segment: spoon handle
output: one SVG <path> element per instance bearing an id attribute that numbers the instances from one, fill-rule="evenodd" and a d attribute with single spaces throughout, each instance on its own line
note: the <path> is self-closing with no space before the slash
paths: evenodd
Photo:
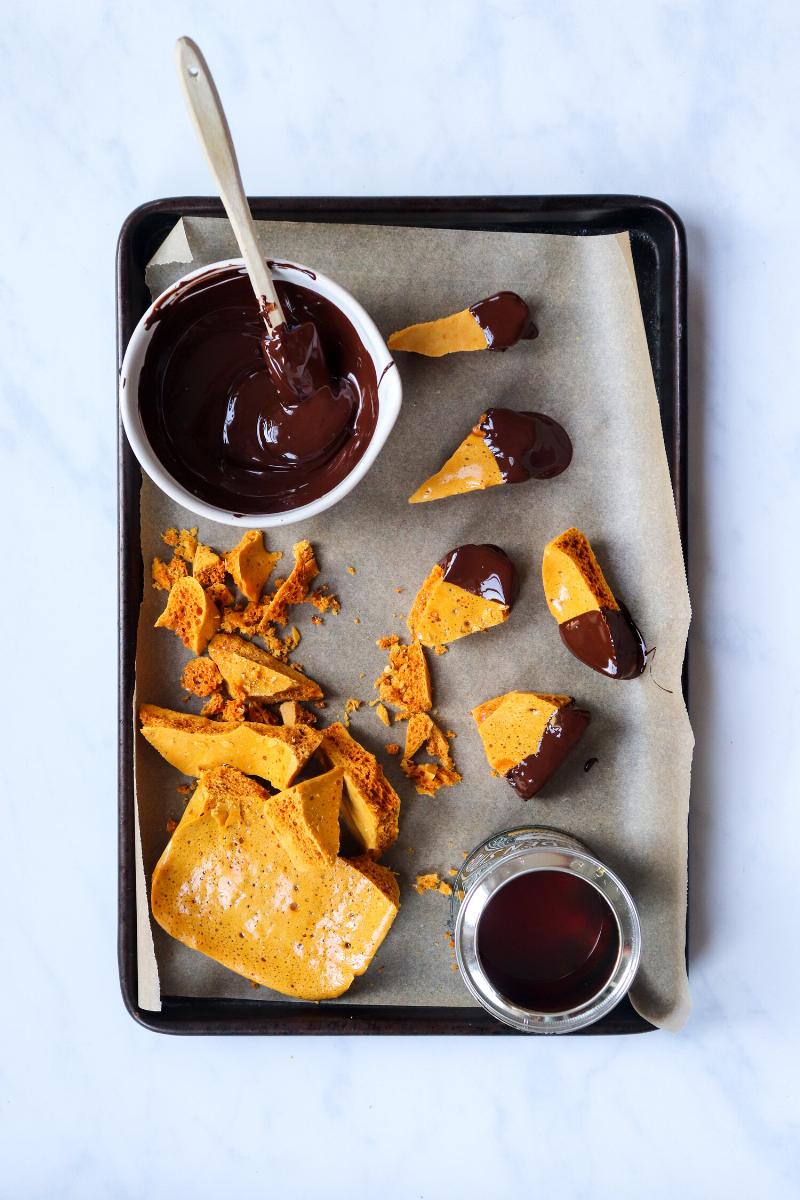
<path id="1" fill-rule="evenodd" d="M 253 220 L 244 190 L 232 138 L 219 95 L 207 64 L 198 46 L 189 38 L 181 37 L 176 44 L 177 67 L 183 94 L 231 225 L 263 316 L 271 334 L 286 321 L 268 266 L 258 246 Z"/>

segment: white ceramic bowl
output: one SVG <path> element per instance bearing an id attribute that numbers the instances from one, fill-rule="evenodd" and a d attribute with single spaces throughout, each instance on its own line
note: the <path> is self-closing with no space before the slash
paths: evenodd
<path id="1" fill-rule="evenodd" d="M 171 498 L 198 516 L 228 525 L 261 528 L 279 527 L 308 519 L 332 507 L 355 487 L 374 463 L 387 439 L 400 411 L 402 390 L 399 374 L 386 345 L 373 321 L 351 294 L 325 275 L 299 264 L 282 262 L 271 269 L 277 281 L 297 283 L 328 298 L 348 317 L 373 361 L 378 381 L 378 411 L 376 427 L 362 456 L 347 476 L 322 497 L 295 509 L 274 513 L 237 515 L 201 500 L 186 489 L 168 472 L 155 453 L 144 430 L 138 405 L 139 379 L 150 337 L 147 323 L 155 308 L 211 270 L 244 265 L 242 259 L 232 259 L 203 266 L 178 280 L 156 299 L 136 326 L 125 352 L 119 382 L 119 404 L 122 421 L 129 442 L 143 470 Z"/>

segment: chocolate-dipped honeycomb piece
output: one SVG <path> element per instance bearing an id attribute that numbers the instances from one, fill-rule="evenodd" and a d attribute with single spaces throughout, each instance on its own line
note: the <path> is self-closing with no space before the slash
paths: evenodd
<path id="1" fill-rule="evenodd" d="M 431 648 L 505 622 L 517 595 L 517 575 L 514 564 L 498 546 L 465 544 L 452 550 L 434 566 L 418 592 L 408 616 L 408 626 L 413 638 Z"/>
<path id="2" fill-rule="evenodd" d="M 504 776 L 522 799 L 527 800 L 539 792 L 553 775 L 582 736 L 591 719 L 589 711 L 576 708 L 570 696 L 513 691 L 485 702 L 472 710 L 489 764 L 494 771 Z"/>
<path id="3" fill-rule="evenodd" d="M 641 675 L 645 668 L 646 652 L 644 640 L 629 612 L 615 597 L 607 582 L 586 536 L 576 528 L 570 528 L 547 544 L 544 551 L 542 569 L 544 591 L 551 614 L 558 621 L 561 638 L 574 656 L 593 669 L 614 679 L 632 679 Z"/>
<path id="4" fill-rule="evenodd" d="M 421 503 L 504 484 L 524 482 L 532 478 L 547 479 L 557 476 L 568 467 L 572 457 L 572 444 L 566 432 L 558 422 L 543 414 L 532 412 L 518 412 L 505 408 L 492 408 L 483 414 L 476 425 L 438 472 L 425 481 L 409 499 L 409 503 Z"/>
<path id="5" fill-rule="evenodd" d="M 514 292 L 502 291 L 488 297 L 457 313 L 431 321 L 411 325 L 390 335 L 388 342 L 389 349 L 411 352 L 431 357 L 440 357 L 454 352 L 487 350 L 504 351 L 522 340 L 531 340 L 539 334 L 531 318 L 528 306 L 523 299 Z"/>

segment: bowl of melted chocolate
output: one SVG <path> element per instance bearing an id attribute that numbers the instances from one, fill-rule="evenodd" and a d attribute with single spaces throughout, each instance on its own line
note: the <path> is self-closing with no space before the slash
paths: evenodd
<path id="1" fill-rule="evenodd" d="M 120 382 L 120 407 L 126 434 L 143 470 L 174 500 L 201 516 L 225 523 L 269 527 L 303 520 L 331 507 L 360 481 L 377 457 L 398 416 L 401 400 L 401 380 L 379 331 L 359 303 L 333 280 L 297 263 L 270 263 L 287 323 L 269 336 L 241 259 L 205 266 L 179 280 L 153 302 L 134 332 L 124 358 Z"/>

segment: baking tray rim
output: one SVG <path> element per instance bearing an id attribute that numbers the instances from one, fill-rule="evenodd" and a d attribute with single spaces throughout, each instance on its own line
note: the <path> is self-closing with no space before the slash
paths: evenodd
<path id="1" fill-rule="evenodd" d="M 127 596 L 131 533 L 139 529 L 138 492 L 142 474 L 123 433 L 118 413 L 119 642 L 118 779 L 118 963 L 121 993 L 126 1010 L 137 1023 L 155 1032 L 189 1035 L 483 1034 L 512 1036 L 516 1033 L 480 1009 L 431 1006 L 303 1006 L 277 1001 L 163 997 L 160 1013 L 139 1008 L 136 933 L 132 701 L 135 664 L 135 635 L 141 592 L 132 599 Z M 509 218 L 518 231 L 589 236 L 617 231 L 643 232 L 642 215 L 657 223 L 670 251 L 668 263 L 659 258 L 657 271 L 662 293 L 671 321 L 671 345 L 658 344 L 665 362 L 656 383 L 663 424 L 665 400 L 669 402 L 669 438 L 665 437 L 685 566 L 688 562 L 687 466 L 686 237 L 681 218 L 668 204 L 645 195 L 572 195 L 542 196 L 364 197 L 250 197 L 255 219 L 417 226 L 508 230 Z M 145 221 L 156 217 L 225 216 L 219 198 L 189 196 L 150 200 L 138 206 L 125 218 L 118 237 L 116 258 L 117 374 L 131 330 L 130 270 L 134 239 Z M 591 1036 L 651 1032 L 656 1028 L 636 1013 L 627 997 L 603 1021 L 568 1036 Z M 683 691 L 688 704 L 688 649 L 683 667 Z M 687 919 L 686 957 L 688 962 L 689 932 Z"/>

